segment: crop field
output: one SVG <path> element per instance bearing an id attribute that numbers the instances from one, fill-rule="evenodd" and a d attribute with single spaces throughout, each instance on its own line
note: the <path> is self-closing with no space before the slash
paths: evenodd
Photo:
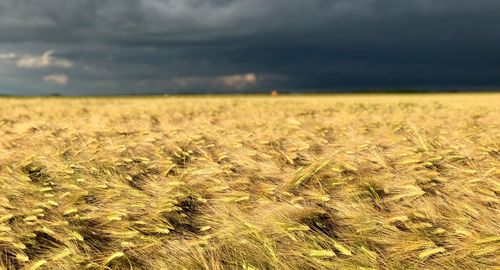
<path id="1" fill-rule="evenodd" d="M 215 269 L 267 270 L 336 269 L 500 269 L 500 93 L 486 94 L 270 96 L 55 98 L 0 98 L 0 269 L 56 270 L 69 269 Z"/>

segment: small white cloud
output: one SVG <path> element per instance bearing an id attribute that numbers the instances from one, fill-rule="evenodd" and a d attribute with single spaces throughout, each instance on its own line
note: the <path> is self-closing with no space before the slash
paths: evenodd
<path id="1" fill-rule="evenodd" d="M 67 76 L 63 74 L 57 74 L 55 75 L 48 75 L 43 77 L 43 79 L 44 81 L 49 83 L 61 85 L 65 85 L 67 84 L 69 80 L 68 76 Z"/>
<path id="2" fill-rule="evenodd" d="M 255 86 L 258 82 L 258 76 L 254 73 L 246 73 L 244 74 L 237 74 L 221 76 L 213 77 L 178 77 L 173 80 L 174 84 L 180 87 L 204 87 L 208 86 L 215 87 L 222 87 L 227 88 L 240 89 L 251 86 Z"/>
<path id="3" fill-rule="evenodd" d="M 226 87 L 234 88 L 238 89 L 254 85 L 257 83 L 257 76 L 253 73 L 249 73 L 245 74 L 240 74 L 224 76 L 217 77 L 216 80 L 217 81 L 221 84 Z"/>
<path id="4" fill-rule="evenodd" d="M 18 56 L 14 53 L 7 53 L 5 54 L 0 54 L 0 60 L 11 60 L 16 58 Z"/>
<path id="5" fill-rule="evenodd" d="M 53 56 L 54 52 L 53 50 L 44 52 L 41 56 L 25 55 L 17 61 L 17 66 L 21 68 L 34 69 L 39 69 L 48 67 L 71 68 L 74 64 L 70 61 L 66 59 L 62 58 L 58 58 Z"/>

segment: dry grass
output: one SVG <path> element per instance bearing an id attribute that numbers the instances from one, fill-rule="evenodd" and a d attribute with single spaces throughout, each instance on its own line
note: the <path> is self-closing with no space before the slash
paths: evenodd
<path id="1" fill-rule="evenodd" d="M 499 269 L 500 226 L 499 222 L 500 166 L 500 94 L 478 95 L 293 97 L 143 98 L 106 98 L 0 99 L 0 269 L 360 269 Z"/>

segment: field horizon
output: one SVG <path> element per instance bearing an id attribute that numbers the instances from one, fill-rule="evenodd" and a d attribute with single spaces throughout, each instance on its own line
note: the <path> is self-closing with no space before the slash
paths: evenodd
<path id="1" fill-rule="evenodd" d="M 163 97 L 253 97 L 270 96 L 272 91 L 238 91 L 228 90 L 226 91 L 215 91 L 207 92 L 203 91 L 183 92 L 155 92 L 127 93 L 113 93 L 107 94 L 95 93 L 73 94 L 68 94 L 56 92 L 52 93 L 19 95 L 4 93 L 0 93 L 0 98 L 54 98 L 58 97 L 65 98 L 110 98 L 145 97 L 143 98 L 152 97 L 158 98 Z M 500 94 L 500 89 L 494 88 L 488 88 L 484 89 L 427 89 L 429 90 L 407 89 L 394 90 L 386 89 L 346 90 L 332 90 L 310 91 L 298 91 L 276 90 L 279 97 L 322 96 L 345 96 L 354 95 L 358 96 L 397 95 L 403 96 L 408 95 L 426 95 L 430 96 L 435 95 L 480 95 L 484 94 L 495 95 Z"/>
<path id="2" fill-rule="evenodd" d="M 275 270 L 352 269 L 363 270 L 388 269 L 499 269 L 500 243 L 500 93 L 479 93 L 381 94 L 344 93 L 340 94 L 209 96 L 0 97 L 0 269 L 60 270 L 75 269 L 210 269 Z"/>

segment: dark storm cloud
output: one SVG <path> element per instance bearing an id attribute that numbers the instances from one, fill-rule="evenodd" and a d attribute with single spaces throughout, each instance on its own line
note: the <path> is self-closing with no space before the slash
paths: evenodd
<path id="1" fill-rule="evenodd" d="M 0 92 L 15 93 L 47 93 L 59 91 L 69 94 L 95 93 L 169 92 L 230 90 L 243 91 L 278 89 L 303 90 L 393 88 L 500 88 L 500 26 L 500 1 L 492 0 L 467 1 L 463 0 L 272 0 L 84 0 L 78 1 L 56 0 L 3 0 L 0 4 Z M 42 54 L 54 50 L 50 64 L 39 64 L 40 68 L 26 68 L 18 63 L 23 56 L 43 61 Z M 70 61 L 71 67 L 52 64 Z"/>

